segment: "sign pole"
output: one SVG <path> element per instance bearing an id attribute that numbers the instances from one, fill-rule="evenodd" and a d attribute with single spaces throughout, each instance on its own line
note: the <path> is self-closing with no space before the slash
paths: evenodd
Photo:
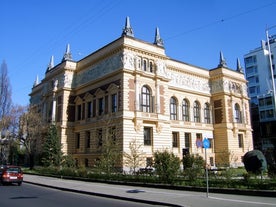
<path id="1" fill-rule="evenodd" d="M 205 168 L 206 174 L 206 196 L 208 199 L 209 193 L 209 188 L 208 173 L 207 158 L 207 148 L 210 148 L 210 142 L 206 137 L 203 141 L 203 146 L 205 150 L 205 160 L 206 164 Z"/>
<path id="2" fill-rule="evenodd" d="M 208 199 L 209 193 L 209 189 L 208 174 L 207 159 L 207 151 L 205 147 L 205 154 L 206 168 L 205 166 L 206 170 L 205 168 L 206 174 L 206 196 Z"/>

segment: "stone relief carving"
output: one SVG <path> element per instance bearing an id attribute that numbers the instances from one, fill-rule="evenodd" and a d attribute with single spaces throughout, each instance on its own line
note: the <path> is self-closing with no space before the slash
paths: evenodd
<path id="1" fill-rule="evenodd" d="M 100 62 L 101 63 L 96 64 L 80 73 L 76 76 L 73 82 L 73 86 L 75 87 L 81 85 L 99 78 L 122 67 L 123 65 L 122 58 L 121 60 L 122 54 L 117 54 L 113 56 Z"/>
<path id="2" fill-rule="evenodd" d="M 224 91 L 225 92 L 230 92 L 245 95 L 247 95 L 247 88 L 246 84 L 242 84 L 235 82 L 227 80 L 225 80 L 219 79 L 221 80 L 213 81 L 211 84 L 211 89 L 212 93 Z"/>
<path id="3" fill-rule="evenodd" d="M 134 67 L 135 57 L 133 53 L 128 52 L 124 51 L 121 58 L 122 64 L 123 62 L 123 67 L 129 69 L 134 69 Z"/>
<path id="4" fill-rule="evenodd" d="M 210 93 L 210 91 L 209 80 L 207 79 L 200 78 L 187 75 L 182 75 L 174 73 L 170 73 L 169 76 L 169 78 L 171 78 L 170 84 L 174 86 L 183 88 L 190 89 L 198 91 Z"/>
<path id="5" fill-rule="evenodd" d="M 63 84 L 63 87 L 71 87 L 73 78 L 73 74 L 68 74 L 66 72 L 63 76 L 62 80 Z"/>

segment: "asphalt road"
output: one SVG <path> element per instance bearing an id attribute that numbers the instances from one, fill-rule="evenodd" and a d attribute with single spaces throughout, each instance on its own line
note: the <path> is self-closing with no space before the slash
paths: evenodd
<path id="1" fill-rule="evenodd" d="M 58 189 L 62 189 L 65 191 L 72 192 L 72 191 L 85 194 L 88 196 L 84 196 L 81 194 L 74 194 L 79 202 L 78 196 L 84 198 L 84 200 L 91 195 L 99 195 L 107 197 L 113 196 L 118 199 L 121 200 L 129 199 L 137 201 L 153 202 L 164 203 L 176 206 L 193 207 L 258 207 L 269 206 L 276 207 L 276 197 L 247 196 L 236 194 L 231 194 L 209 193 L 208 197 L 206 196 L 206 192 L 199 192 L 175 190 L 137 186 L 121 185 L 115 185 L 104 183 L 80 181 L 81 180 L 72 180 L 50 177 L 31 175 L 25 174 L 24 179 L 23 188 L 26 184 L 28 186 L 26 182 L 36 185 L 48 186 L 55 189 L 55 193 Z M 128 203 L 125 206 L 132 206 L 132 204 L 137 204 L 139 207 L 139 203 Z M 111 206 L 116 206 L 114 199 Z M 146 204 L 141 203 L 141 206 L 147 206 Z M 68 206 L 74 206 L 70 202 Z M 0 187 L 0 199 L 1 197 L 1 186 Z M 1 199 L 0 200 L 0 207 L 2 206 Z M 34 196 L 31 193 L 29 197 Z M 119 206 L 124 206 L 123 204 L 119 204 Z M 12 186 L 16 188 L 18 186 Z M 72 202 L 75 202 L 74 198 Z M 81 207 L 84 205 L 78 205 Z M 108 206 L 107 204 L 102 206 Z"/>
<path id="2" fill-rule="evenodd" d="M 42 187 L 34 185 L 23 183 L 22 186 L 12 185 L 4 186 L 0 185 L 0 206 L 3 207 L 47 207 L 79 207 L 114 207 L 149 207 L 153 205 L 146 205 L 148 204 L 130 202 L 121 200 L 112 199 L 87 195 L 68 192 L 58 190 L 49 188 Z"/>

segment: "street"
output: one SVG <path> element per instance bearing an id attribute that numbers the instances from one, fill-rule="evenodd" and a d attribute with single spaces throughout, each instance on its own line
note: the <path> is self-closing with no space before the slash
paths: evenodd
<path id="1" fill-rule="evenodd" d="M 171 190 L 159 188 L 154 188 L 138 186 L 119 185 L 105 184 L 107 183 L 90 182 L 74 180 L 70 180 L 57 178 L 32 175 L 25 174 L 24 179 L 25 181 L 21 187 L 25 188 L 25 184 L 29 189 L 27 182 L 40 185 L 52 187 L 68 191 L 82 192 L 86 194 L 99 195 L 109 197 L 113 196 L 121 198 L 149 201 L 169 204 L 173 204 L 179 206 L 192 207 L 248 207 L 272 206 L 276 207 L 276 197 L 247 196 L 236 194 L 231 194 L 209 193 L 208 199 L 205 192 L 184 191 L 176 190 Z M 72 203 L 78 200 L 85 200 L 91 196 L 84 196 L 81 194 L 76 194 L 68 193 L 74 197 L 77 197 L 67 206 L 73 206 Z M 32 197 L 35 190 L 31 190 L 31 194 L 26 196 Z M 59 200 L 63 196 L 58 196 L 54 198 Z M 112 200 L 112 206 L 115 206 L 115 200 Z M 129 203 L 125 206 L 133 206 L 133 203 Z M 108 200 L 99 198 L 101 200 L 108 202 Z M 0 194 L 1 196 L 2 185 L 0 187 Z M 145 204 L 141 203 L 141 206 L 146 206 Z M 61 192 L 56 190 L 53 192 Z M 82 197 L 86 199 L 78 199 Z M 108 207 L 108 203 L 104 205 Z M 136 202 L 135 205 L 140 206 Z M 69 197 L 68 200 L 73 199 Z M 9 186 L 3 186 L 8 188 Z M 18 186 L 12 186 L 16 188 Z M 97 202 L 93 202 L 94 205 Z M 122 203 L 120 206 L 124 206 Z"/>
<path id="2" fill-rule="evenodd" d="M 58 207 L 63 206 L 70 207 L 74 207 L 78 206 L 83 207 L 98 207 L 102 206 L 109 207 L 114 207 L 118 206 L 123 207 L 143 207 L 141 206 L 149 207 L 153 205 L 146 205 L 148 204 L 130 202 L 116 199 L 112 199 L 94 196 L 74 193 L 52 189 L 24 183 L 22 186 L 12 185 L 4 186 L 0 185 L 0 203 L 1 207 L 38 207 L 36 206 L 43 207 Z"/>

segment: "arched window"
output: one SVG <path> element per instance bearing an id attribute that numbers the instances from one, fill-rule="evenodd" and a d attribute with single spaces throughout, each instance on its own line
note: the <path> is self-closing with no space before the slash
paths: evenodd
<path id="1" fill-rule="evenodd" d="M 241 114 L 241 112 L 239 104 L 236 103 L 234 107 L 234 118 L 236 123 L 242 123 Z"/>
<path id="2" fill-rule="evenodd" d="M 171 96 L 170 103 L 170 119 L 173 120 L 177 120 L 177 102 L 176 98 L 172 97 Z"/>
<path id="3" fill-rule="evenodd" d="M 143 70 L 146 71 L 147 71 L 147 61 L 145 60 L 143 60 Z"/>
<path id="4" fill-rule="evenodd" d="M 195 101 L 194 104 L 193 108 L 194 118 L 194 122 L 198 122 L 199 124 L 200 120 L 200 105 L 198 101 Z"/>
<path id="5" fill-rule="evenodd" d="M 148 87 L 147 86 L 143 86 L 142 88 L 141 95 L 141 100 L 142 98 L 141 103 L 142 111 L 145 112 L 151 112 L 151 93 Z"/>
<path id="6" fill-rule="evenodd" d="M 153 63 L 151 62 L 150 61 L 149 66 L 150 72 L 153 72 Z"/>
<path id="7" fill-rule="evenodd" d="M 183 121 L 190 121 L 189 112 L 189 103 L 187 99 L 183 99 L 182 104 L 182 117 Z"/>
<path id="8" fill-rule="evenodd" d="M 204 119 L 205 123 L 210 124 L 211 122 L 211 118 L 210 107 L 209 103 L 205 103 L 204 110 Z"/>

